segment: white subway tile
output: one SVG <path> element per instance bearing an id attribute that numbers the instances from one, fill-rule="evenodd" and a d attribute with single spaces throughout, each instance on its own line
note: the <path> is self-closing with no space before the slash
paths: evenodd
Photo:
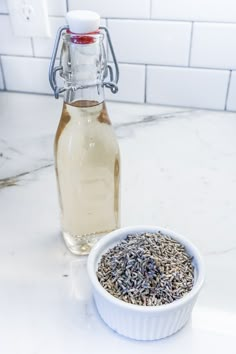
<path id="1" fill-rule="evenodd" d="M 10 19 L 8 15 L 0 15 L 0 52 L 1 54 L 16 55 L 32 55 L 32 47 L 31 42 L 29 38 L 18 37 L 14 36 L 11 26 Z"/>
<path id="2" fill-rule="evenodd" d="M 35 55 L 41 57 L 51 57 L 55 39 L 56 34 L 59 27 L 65 25 L 65 19 L 62 17 L 50 17 L 49 20 L 50 24 L 51 36 L 50 38 L 33 38 L 33 40 Z M 58 51 L 58 55 L 59 57 L 61 45 Z"/>
<path id="3" fill-rule="evenodd" d="M 232 71 L 231 76 L 229 90 L 227 104 L 227 110 L 234 111 L 236 111 L 236 71 Z"/>
<path id="4" fill-rule="evenodd" d="M 236 24 L 224 24 L 195 23 L 193 29 L 193 34 L 191 54 L 191 66 L 214 68 L 224 68 L 229 69 L 236 68 L 236 46 L 231 39 L 236 38 Z"/>
<path id="5" fill-rule="evenodd" d="M 79 0 L 81 1 L 75 0 L 69 0 L 69 10 L 73 10 L 77 9 L 84 10 L 91 10 L 99 13 L 102 17 L 123 18 L 149 18 L 150 12 L 150 0 L 123 0 L 119 1 L 103 0 Z"/>
<path id="6" fill-rule="evenodd" d="M 8 9 L 7 2 L 6 0 L 0 0 L 0 13 L 8 13 Z"/>
<path id="7" fill-rule="evenodd" d="M 131 20 L 108 20 L 108 25 L 116 54 L 119 61 L 133 63 L 155 64 L 174 65 L 180 65 L 184 66 L 188 64 L 191 29 L 191 24 L 186 22 L 176 22 Z"/>
<path id="8" fill-rule="evenodd" d="M 200 69 L 184 68 L 162 67 L 149 66 L 147 73 L 147 102 L 168 105 L 181 106 L 196 107 L 214 109 L 224 109 L 229 76 L 229 71 L 223 70 L 214 70 Z"/>
<path id="9" fill-rule="evenodd" d="M 52 93 L 48 80 L 48 75 L 49 59 L 43 59 L 23 57 L 13 57 L 7 56 L 2 58 L 2 62 L 6 84 L 6 89 L 11 90 L 31 92 L 40 93 Z"/>
<path id="10" fill-rule="evenodd" d="M 66 0 L 47 0 L 48 12 L 49 16 L 65 16 L 65 15 L 67 11 L 66 4 Z"/>
<path id="11" fill-rule="evenodd" d="M 236 13 L 235 0 L 173 0 L 152 0 L 152 18 L 163 19 L 167 20 L 168 19 L 178 20 L 205 21 L 233 22 L 236 21 Z"/>
<path id="12" fill-rule="evenodd" d="M 120 78 L 118 84 L 119 90 L 116 94 L 112 94 L 109 89 L 105 88 L 105 93 L 106 99 L 110 100 L 119 101 L 133 102 L 142 103 L 144 102 L 145 78 L 145 66 L 143 65 L 119 64 Z"/>

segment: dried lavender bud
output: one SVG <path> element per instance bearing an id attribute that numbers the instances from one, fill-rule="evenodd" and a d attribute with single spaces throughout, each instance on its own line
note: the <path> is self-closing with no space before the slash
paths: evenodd
<path id="1" fill-rule="evenodd" d="M 187 253 L 184 246 L 172 238 L 161 233 L 149 233 L 145 233 L 129 235 L 114 247 L 108 250 L 102 257 L 98 266 L 97 275 L 98 279 L 101 284 L 110 294 L 119 299 L 129 303 L 147 306 L 157 306 L 170 303 L 182 297 L 192 289 L 194 281 L 194 268 L 192 263 L 192 259 Z"/>

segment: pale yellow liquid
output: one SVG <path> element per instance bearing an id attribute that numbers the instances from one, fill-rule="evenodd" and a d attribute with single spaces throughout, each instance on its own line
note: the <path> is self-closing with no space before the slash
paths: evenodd
<path id="1" fill-rule="evenodd" d="M 64 239 L 69 249 L 75 254 L 87 254 L 98 238 L 119 227 L 119 200 L 120 166 L 119 147 L 114 132 L 107 114 L 106 108 L 104 103 L 98 104 L 92 101 L 79 101 L 72 104 L 64 104 L 62 114 L 55 140 L 55 159 L 61 211 L 61 222 Z"/>

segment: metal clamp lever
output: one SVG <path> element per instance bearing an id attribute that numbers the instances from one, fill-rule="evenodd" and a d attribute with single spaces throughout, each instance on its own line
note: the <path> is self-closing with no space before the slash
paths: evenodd
<path id="1" fill-rule="evenodd" d="M 107 38 L 113 61 L 115 66 L 115 78 L 113 81 L 114 74 L 113 76 L 113 71 L 112 67 L 108 64 L 107 66 L 109 73 L 110 77 L 110 81 L 106 82 L 105 80 L 103 83 L 104 86 L 110 88 L 112 93 L 116 93 L 118 90 L 118 86 L 117 86 L 119 79 L 119 69 L 115 54 L 110 36 L 108 29 L 105 27 L 102 26 L 98 28 L 101 29 L 105 31 Z"/>
<path id="2" fill-rule="evenodd" d="M 58 29 L 53 50 L 49 68 L 49 82 L 52 89 L 54 93 L 55 98 L 58 100 L 60 93 L 66 91 L 66 88 L 57 86 L 56 75 L 58 71 L 61 72 L 64 68 L 61 66 L 56 66 L 55 68 L 55 63 L 60 39 L 63 31 L 70 29 L 68 25 L 61 27 Z M 115 80 L 112 67 L 108 64 L 104 74 L 102 85 L 110 89 L 112 93 L 116 93 L 118 90 L 119 70 L 118 65 L 114 51 L 109 32 L 106 27 L 99 27 L 99 29 L 103 30 L 106 34 L 109 46 L 114 64 L 115 68 Z M 105 81 L 105 80 L 109 72 L 109 81 Z M 88 88 L 90 85 L 86 85 Z M 81 85 L 79 88 L 83 88 Z"/>
<path id="3" fill-rule="evenodd" d="M 49 82 L 52 89 L 54 93 L 55 98 L 57 99 L 59 98 L 59 94 L 65 91 L 65 89 L 64 88 L 60 88 L 57 86 L 56 79 L 56 75 L 57 71 L 61 71 L 63 69 L 62 66 L 58 66 L 54 67 L 58 49 L 59 45 L 60 38 L 63 31 L 68 29 L 69 28 L 68 24 L 67 26 L 63 26 L 58 29 L 57 34 L 55 40 L 54 46 L 50 63 L 49 70 Z"/>

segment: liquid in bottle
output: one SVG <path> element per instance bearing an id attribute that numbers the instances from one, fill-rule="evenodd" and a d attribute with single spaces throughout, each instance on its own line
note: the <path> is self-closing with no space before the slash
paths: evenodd
<path id="1" fill-rule="evenodd" d="M 93 101 L 84 101 L 80 100 L 69 104 L 64 102 L 61 118 L 55 138 L 55 161 L 61 212 L 61 221 L 63 236 L 68 248 L 75 254 L 87 254 L 96 241 L 102 236 L 119 227 L 119 193 L 120 163 L 119 148 L 114 131 L 110 122 L 104 102 L 100 103 Z"/>

